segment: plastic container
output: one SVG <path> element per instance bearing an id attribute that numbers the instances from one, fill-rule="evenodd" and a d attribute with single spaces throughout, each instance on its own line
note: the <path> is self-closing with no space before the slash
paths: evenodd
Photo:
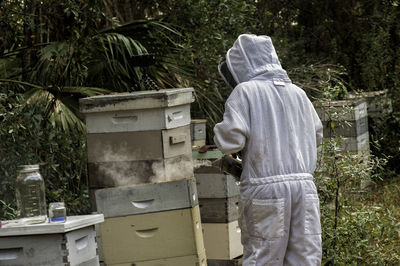
<path id="1" fill-rule="evenodd" d="M 45 188 L 44 181 L 39 171 L 39 165 L 20 165 L 16 183 L 16 196 L 18 209 L 20 218 L 22 219 L 24 224 L 33 224 L 46 222 L 47 218 L 47 212 L 45 194 Z"/>
<path id="2" fill-rule="evenodd" d="M 49 204 L 49 222 L 65 222 L 66 220 L 66 210 L 64 202 L 54 202 Z"/>

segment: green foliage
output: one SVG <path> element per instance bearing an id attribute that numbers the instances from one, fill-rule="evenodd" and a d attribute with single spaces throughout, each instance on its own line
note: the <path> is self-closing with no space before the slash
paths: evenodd
<path id="1" fill-rule="evenodd" d="M 15 183 L 18 165 L 29 164 L 39 164 L 41 173 L 45 181 L 47 202 L 65 201 L 70 214 L 81 214 L 89 212 L 87 185 L 86 154 L 84 134 L 77 132 L 66 132 L 59 127 L 53 125 L 45 119 L 46 107 L 46 102 L 42 100 L 26 105 L 21 95 L 10 93 L 0 95 L 0 105 L 3 109 L 0 113 L 0 119 L 1 123 L 0 132 L 0 197 L 2 201 L 0 207 L 0 220 L 14 218 L 16 206 L 15 195 Z"/>
<path id="2" fill-rule="evenodd" d="M 393 204 L 393 200 L 388 199 L 390 194 L 386 194 L 387 198 L 379 202 L 369 199 L 381 191 L 377 186 L 380 182 L 384 165 L 386 161 L 375 157 L 362 154 L 345 153 L 338 148 L 340 138 L 325 141 L 321 151 L 317 170 L 315 176 L 315 181 L 319 191 L 320 200 L 323 247 L 323 265 L 351 265 L 355 264 L 370 265 L 395 265 L 400 259 L 400 255 L 398 251 L 399 237 L 398 232 L 400 228 L 400 223 L 396 222 L 400 217 L 400 213 Z"/>

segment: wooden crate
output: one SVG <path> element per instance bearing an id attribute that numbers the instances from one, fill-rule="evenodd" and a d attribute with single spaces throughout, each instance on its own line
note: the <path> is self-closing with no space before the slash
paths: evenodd
<path id="1" fill-rule="evenodd" d="M 191 178 L 166 182 L 143 184 L 113 188 L 101 189 L 97 190 L 95 194 L 96 198 L 97 211 L 104 214 L 105 218 L 147 213 L 178 209 L 190 208 L 198 205 L 197 192 L 195 178 Z"/>
<path id="2" fill-rule="evenodd" d="M 391 98 L 388 95 L 388 90 L 379 90 L 381 91 L 360 92 L 362 93 L 354 94 L 350 94 L 349 97 L 351 99 L 357 99 L 362 98 L 366 100 L 367 102 L 367 106 L 368 116 L 374 118 L 379 117 L 383 117 L 389 114 L 393 111 Z"/>
<path id="3" fill-rule="evenodd" d="M 107 265 L 128 263 L 138 261 L 148 261 L 169 258 L 189 256 L 198 256 L 204 253 L 204 246 L 200 216 L 199 206 L 191 208 L 128 216 L 122 217 L 106 218 L 104 222 L 99 226 L 101 235 L 102 251 L 105 262 Z"/>
<path id="4" fill-rule="evenodd" d="M 205 254 L 202 254 L 197 256 L 197 255 L 178 257 L 160 259 L 147 261 L 137 261 L 128 263 L 118 264 L 109 264 L 106 266 L 133 266 L 131 265 L 138 266 L 207 266 L 207 260 L 205 256 Z"/>
<path id="5" fill-rule="evenodd" d="M 93 224 L 103 221 L 103 215 L 87 215 L 85 216 L 77 216 L 67 217 L 66 223 L 55 224 L 43 223 L 44 224 L 15 226 L 9 227 L 5 226 L 0 231 L 0 265 L 14 266 L 25 265 L 46 265 L 50 266 L 79 265 L 83 265 L 92 266 L 99 265 L 99 260 L 97 253 L 96 235 Z"/>
<path id="6" fill-rule="evenodd" d="M 197 184 L 197 189 L 199 198 L 227 198 L 239 195 L 240 191 L 239 188 L 239 184 L 233 176 L 225 174 L 213 167 L 204 167 L 195 170 L 195 176 Z M 209 173 L 206 169 L 210 169 Z"/>
<path id="7" fill-rule="evenodd" d="M 227 198 L 203 198 L 199 199 L 199 203 L 201 216 L 202 223 L 226 223 L 238 220 L 239 214 L 238 208 L 239 200 L 239 196 L 234 196 Z"/>
<path id="8" fill-rule="evenodd" d="M 144 91 L 129 93 L 121 93 L 109 95 L 96 96 L 80 99 L 80 112 L 85 115 L 87 131 L 89 133 L 125 132 L 132 131 L 144 131 L 174 128 L 190 124 L 190 103 L 194 101 L 193 94 L 193 88 L 184 88 L 180 89 L 172 89 L 156 91 Z"/>
<path id="9" fill-rule="evenodd" d="M 239 256 L 243 255 L 243 247 L 241 243 L 241 233 L 237 220 L 229 223 L 202 223 L 203 227 L 204 243 L 206 251 L 206 255 L 208 259 L 219 260 L 231 260 Z"/>
<path id="10" fill-rule="evenodd" d="M 100 133 L 86 135 L 87 141 L 88 159 L 88 163 L 108 162 L 150 160 L 157 160 L 175 157 L 181 155 L 191 153 L 190 129 L 189 125 L 181 127 L 167 130 L 140 131 L 134 132 Z"/>
<path id="11" fill-rule="evenodd" d="M 89 188 L 93 189 L 132 185 L 146 183 L 160 182 L 193 177 L 193 163 L 191 153 L 187 154 L 165 159 L 157 160 L 129 161 L 110 162 L 88 163 Z"/>
<path id="12" fill-rule="evenodd" d="M 316 110 L 320 118 L 324 128 L 324 139 L 332 139 L 336 140 L 340 136 L 339 147 L 346 152 L 357 152 L 355 153 L 364 152 L 369 153 L 369 140 L 368 123 L 367 102 L 363 99 L 355 99 L 351 100 L 335 101 L 315 104 Z"/>

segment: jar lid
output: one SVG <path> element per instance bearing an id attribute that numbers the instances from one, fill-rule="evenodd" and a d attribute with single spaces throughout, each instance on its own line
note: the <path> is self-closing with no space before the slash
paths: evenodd
<path id="1" fill-rule="evenodd" d="M 28 172 L 35 171 L 39 170 L 39 165 L 37 164 L 33 164 L 35 165 L 22 165 L 18 166 L 20 172 Z"/>

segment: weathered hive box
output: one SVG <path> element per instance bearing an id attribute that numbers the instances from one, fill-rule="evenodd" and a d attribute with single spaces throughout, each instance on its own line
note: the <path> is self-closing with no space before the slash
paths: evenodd
<path id="1" fill-rule="evenodd" d="M 243 254 L 243 247 L 241 243 L 241 233 L 237 220 L 229 223 L 203 223 L 203 227 L 204 241 L 206 251 L 206 255 L 208 259 L 219 260 L 231 260 Z"/>
<path id="2" fill-rule="evenodd" d="M 136 261 L 133 263 L 113 264 L 109 264 L 106 266 L 133 266 L 131 265 L 138 266 L 193 266 L 207 266 L 207 260 L 204 252 L 203 254 L 199 255 L 185 256 L 181 257 L 169 258 L 161 259 L 146 261 Z"/>
<path id="3" fill-rule="evenodd" d="M 215 167 L 209 166 L 211 167 L 205 166 L 207 167 L 202 167 L 195 170 L 195 176 L 197 185 L 197 189 L 199 198 L 227 198 L 235 196 L 238 196 L 240 192 L 239 188 L 239 184 L 233 176 L 225 174 Z"/>
<path id="4" fill-rule="evenodd" d="M 315 108 L 320 118 L 324 128 L 324 137 L 325 139 L 341 137 L 339 146 L 345 151 L 352 152 L 358 152 L 369 151 L 368 115 L 367 110 L 367 102 L 363 99 L 356 99 L 354 100 L 347 100 L 318 103 L 315 104 Z"/>
<path id="5" fill-rule="evenodd" d="M 367 102 L 367 106 L 368 116 L 374 118 L 379 117 L 383 117 L 387 115 L 393 111 L 392 106 L 392 101 L 390 97 L 388 95 L 388 90 L 381 90 L 379 91 L 363 92 L 356 94 L 350 94 L 349 97 L 351 99 L 357 99 L 364 98 Z"/>
<path id="6" fill-rule="evenodd" d="M 207 120 L 203 119 L 192 119 L 191 122 L 190 126 L 191 128 L 191 136 L 192 146 L 199 147 L 204 146 L 206 143 L 206 124 Z"/>
<path id="7" fill-rule="evenodd" d="M 155 91 L 146 91 L 90 97 L 80 100 L 80 110 L 85 116 L 87 131 L 87 140 L 89 183 L 90 188 L 101 188 L 162 181 L 193 176 L 193 169 L 190 130 L 190 104 L 193 100 L 193 88 L 188 88 Z"/>
<path id="8" fill-rule="evenodd" d="M 88 215 L 67 217 L 67 223 L 52 224 L 46 223 L 34 225 L 25 225 L 9 227 L 5 226 L 0 229 L 0 265 L 14 266 L 25 265 L 47 265 L 51 266 L 78 265 L 82 266 L 86 265 L 91 266 L 99 265 L 99 260 L 97 253 L 96 234 L 94 228 L 94 224 L 103 221 L 103 215 Z"/>
<path id="9" fill-rule="evenodd" d="M 200 216 L 199 206 L 191 208 L 127 216 L 123 217 L 106 218 L 104 222 L 99 226 L 101 235 L 102 251 L 106 265 L 121 264 L 135 264 L 136 262 L 151 261 L 169 258 L 192 256 L 196 256 L 200 258 L 204 252 L 204 246 Z"/>
<path id="10" fill-rule="evenodd" d="M 182 178 L 193 177 L 193 164 L 191 155 L 184 155 L 160 160 L 148 160 L 138 161 L 116 162 L 88 163 L 89 187 L 91 189 L 113 187 L 131 185 L 144 183 L 161 182 Z"/>
<path id="11" fill-rule="evenodd" d="M 181 88 L 179 89 L 171 89 L 156 91 L 142 91 L 130 93 L 124 93 L 91 97 L 80 99 L 80 110 L 85 116 L 87 131 L 89 133 L 126 132 L 135 131 L 145 131 L 174 128 L 190 124 L 190 103 L 194 101 L 193 94 L 193 88 Z"/>
<path id="12" fill-rule="evenodd" d="M 226 223 L 234 221 L 238 219 L 239 215 L 238 208 L 239 200 L 239 196 L 235 196 L 227 198 L 203 198 L 199 199 L 199 203 L 201 216 L 201 221 L 204 223 Z"/>
<path id="13" fill-rule="evenodd" d="M 198 205 L 197 191 L 195 179 L 191 178 L 151 184 L 144 184 L 113 188 L 101 189 L 96 191 L 95 195 L 96 199 L 97 211 L 104 214 L 105 218 L 147 213 L 178 209 L 191 208 Z"/>

